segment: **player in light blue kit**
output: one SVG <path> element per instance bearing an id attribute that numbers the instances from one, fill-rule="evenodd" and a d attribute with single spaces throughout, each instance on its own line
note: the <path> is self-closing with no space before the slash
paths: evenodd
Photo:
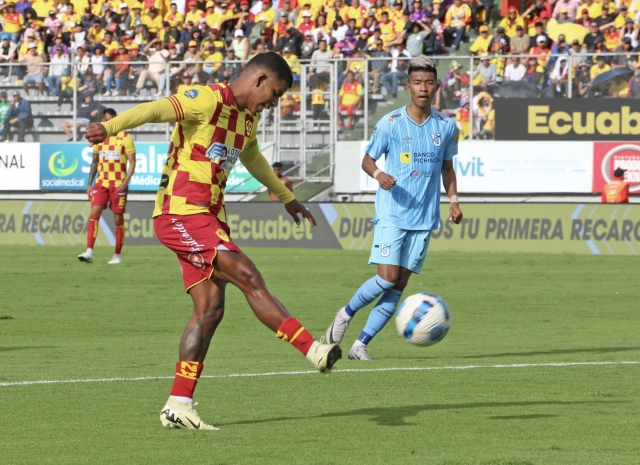
<path id="1" fill-rule="evenodd" d="M 440 228 L 440 176 L 451 202 L 449 220 L 459 224 L 463 216 L 458 203 L 456 180 L 452 159 L 457 153 L 457 129 L 454 121 L 430 107 L 438 90 L 437 71 L 433 62 L 423 55 L 412 60 L 408 72 L 409 79 L 406 87 L 411 96 L 411 104 L 385 115 L 374 128 L 361 168 L 380 183 L 375 203 L 376 215 L 373 245 L 369 263 L 378 265 L 377 275 L 367 281 L 360 287 L 347 306 L 339 310 L 325 336 L 329 343 L 340 342 L 354 314 L 381 296 L 368 318 L 367 324 L 348 354 L 348 358 L 354 360 L 371 360 L 367 345 L 392 317 L 412 273 L 420 273 L 426 255 L 432 230 Z M 385 154 L 385 173 L 378 169 L 374 162 Z"/>

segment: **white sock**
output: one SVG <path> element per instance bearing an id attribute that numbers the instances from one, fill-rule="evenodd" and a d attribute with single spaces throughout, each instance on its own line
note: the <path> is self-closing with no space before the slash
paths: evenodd
<path id="1" fill-rule="evenodd" d="M 366 348 L 366 344 L 365 344 L 359 340 L 356 340 L 353 345 L 352 347 L 355 348 L 361 346 L 365 346 Z"/>
<path id="2" fill-rule="evenodd" d="M 180 402 L 183 403 L 187 404 L 192 402 L 192 398 L 185 397 L 181 396 L 176 396 L 170 395 L 170 399 L 171 398 Z"/>
<path id="3" fill-rule="evenodd" d="M 349 321 L 353 318 L 352 317 L 348 315 L 344 307 L 340 309 L 339 312 L 340 317 L 348 321 Z"/>
<path id="4" fill-rule="evenodd" d="M 311 362 L 313 363 L 314 361 L 314 355 L 316 351 L 317 347 L 320 343 L 318 341 L 314 341 L 314 342 L 306 355 L 307 359 Z"/>
<path id="5" fill-rule="evenodd" d="M 118 254 L 114 253 L 113 258 L 120 258 L 120 254 Z"/>
<path id="6" fill-rule="evenodd" d="M 86 254 L 90 256 L 92 256 L 93 252 L 93 249 L 91 248 L 87 248 Z"/>

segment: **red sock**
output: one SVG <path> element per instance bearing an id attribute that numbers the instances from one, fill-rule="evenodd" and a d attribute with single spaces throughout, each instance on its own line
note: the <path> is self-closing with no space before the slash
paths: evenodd
<path id="1" fill-rule="evenodd" d="M 87 248 L 93 248 L 98 232 L 100 215 L 91 214 L 89 220 L 87 231 Z"/>
<path id="2" fill-rule="evenodd" d="M 119 255 L 121 251 L 123 245 L 125 234 L 124 222 L 120 223 L 115 223 L 116 229 L 116 244 L 115 253 Z"/>
<path id="3" fill-rule="evenodd" d="M 172 389 L 170 395 L 192 398 L 198 380 L 203 369 L 203 363 L 192 361 L 180 361 L 176 363 L 176 373 Z"/>
<path id="4" fill-rule="evenodd" d="M 281 325 L 276 334 L 276 337 L 291 344 L 306 356 L 312 345 L 315 341 L 311 334 L 299 323 L 297 319 L 293 317 L 289 317 L 284 320 Z"/>

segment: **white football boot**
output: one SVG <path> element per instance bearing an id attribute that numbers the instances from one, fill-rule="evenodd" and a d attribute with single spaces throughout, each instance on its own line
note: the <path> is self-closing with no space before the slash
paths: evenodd
<path id="1" fill-rule="evenodd" d="M 203 422 L 194 408 L 198 404 L 184 403 L 170 397 L 161 412 L 160 417 L 161 424 L 166 427 L 196 430 L 219 430 L 219 428 L 207 424 Z"/>

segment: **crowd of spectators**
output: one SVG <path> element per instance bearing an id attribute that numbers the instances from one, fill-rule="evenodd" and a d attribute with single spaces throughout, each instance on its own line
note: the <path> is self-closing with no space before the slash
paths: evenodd
<path id="1" fill-rule="evenodd" d="M 547 97 L 565 96 L 570 85 L 574 96 L 591 96 L 596 77 L 614 68 L 627 68 L 631 74 L 608 92 L 615 97 L 640 97 L 640 72 L 636 72 L 639 34 L 640 1 L 536 0 L 519 8 L 511 7 L 504 19 L 492 16 L 493 0 L 180 0 L 173 3 L 161 0 L 126 1 L 102 0 L 27 0 L 0 2 L 0 66 L 0 81 L 20 83 L 27 98 L 33 93 L 57 97 L 58 109 L 77 92 L 79 104 L 98 93 L 107 96 L 139 95 L 147 87 L 159 97 L 184 85 L 234 80 L 250 57 L 266 51 L 277 51 L 291 64 L 296 87 L 304 80 L 311 91 L 314 115 L 322 116 L 331 72 L 329 60 L 349 58 L 340 62 L 338 73 L 339 102 L 345 125 L 352 126 L 363 100 L 363 87 L 393 98 L 407 79 L 408 58 L 422 54 L 438 56 L 457 52 L 464 40 L 472 42 L 468 51 L 479 56 L 476 68 L 466 71 L 457 62 L 448 62 L 449 72 L 443 81 L 443 102 L 454 102 L 464 118 L 471 85 L 475 90 L 474 107 L 483 113 L 481 101 L 493 100 L 496 85 L 517 80 L 535 86 Z M 282 116 L 289 116 L 300 106 L 299 95 L 292 91 L 282 102 Z M 616 57 L 600 56 L 596 61 L 587 53 L 618 52 Z M 77 66 L 72 70 L 71 58 L 74 54 Z M 371 83 L 363 83 L 366 69 Z M 476 124 L 478 133 L 488 123 Z"/>

